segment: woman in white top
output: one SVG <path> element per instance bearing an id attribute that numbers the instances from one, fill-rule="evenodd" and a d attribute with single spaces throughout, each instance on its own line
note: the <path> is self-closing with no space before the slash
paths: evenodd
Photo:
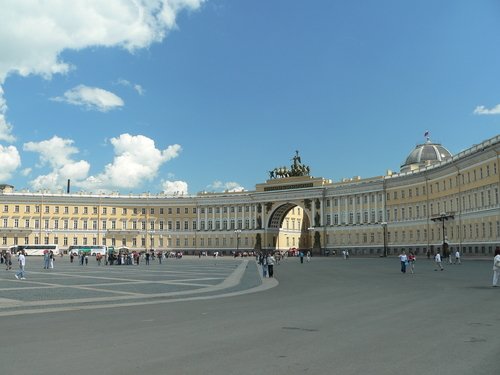
<path id="1" fill-rule="evenodd" d="M 500 275 L 500 248 L 497 247 L 495 251 L 495 254 L 493 268 L 493 281 L 492 285 L 493 287 L 497 287 L 498 280 Z"/>
<path id="2" fill-rule="evenodd" d="M 442 263 L 441 256 L 440 252 L 437 252 L 435 256 L 435 260 L 436 266 L 435 271 L 437 271 L 438 266 L 442 272 L 443 268 L 441 261 Z"/>

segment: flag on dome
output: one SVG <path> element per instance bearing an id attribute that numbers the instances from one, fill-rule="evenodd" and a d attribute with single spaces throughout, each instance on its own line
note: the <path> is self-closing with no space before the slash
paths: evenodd
<path id="1" fill-rule="evenodd" d="M 428 137 L 429 135 L 429 131 L 427 130 L 426 132 L 425 130 L 424 137 Z"/>

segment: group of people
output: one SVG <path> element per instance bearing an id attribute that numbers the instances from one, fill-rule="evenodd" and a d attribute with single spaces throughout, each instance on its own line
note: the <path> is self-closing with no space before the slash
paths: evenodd
<path id="1" fill-rule="evenodd" d="M 406 273 L 408 268 L 413 275 L 415 268 L 416 257 L 415 255 L 411 250 L 407 256 L 405 251 L 402 251 L 399 257 L 401 265 L 401 271 L 402 273 Z"/>
<path id="2" fill-rule="evenodd" d="M 277 262 L 276 258 L 273 253 L 259 253 L 257 256 L 257 260 L 259 265 L 261 265 L 262 269 L 262 273 L 264 278 L 268 277 L 270 278 L 274 277 L 274 265 L 278 263 Z M 278 257 L 278 261 L 279 263 L 279 259 Z"/>
<path id="3" fill-rule="evenodd" d="M 410 251 L 408 256 L 404 250 L 403 250 L 399 256 L 400 261 L 401 265 L 401 272 L 406 273 L 409 267 L 410 272 L 414 273 L 416 257 L 412 251 Z M 494 254 L 493 265 L 493 275 L 492 286 L 497 288 L 500 275 L 500 247 L 497 247 Z M 433 269 L 436 271 L 440 270 L 442 271 L 444 270 L 442 258 L 440 251 L 438 251 L 434 257 L 435 268 Z M 448 257 L 449 264 L 461 264 L 461 256 L 458 250 L 455 253 L 455 257 L 454 262 L 450 253 Z"/>
<path id="4" fill-rule="evenodd" d="M 54 264 L 55 258 L 54 253 L 51 249 L 50 251 L 45 251 L 43 255 L 44 265 L 44 269 L 52 269 L 54 268 Z"/>

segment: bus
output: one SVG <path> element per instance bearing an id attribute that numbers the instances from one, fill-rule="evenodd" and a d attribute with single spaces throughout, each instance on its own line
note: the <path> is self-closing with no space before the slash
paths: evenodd
<path id="1" fill-rule="evenodd" d="M 100 254 L 104 256 L 106 256 L 107 252 L 107 246 L 101 245 L 71 245 L 68 249 L 68 254 L 78 255 L 82 253 L 87 253 L 90 255 L 94 256 L 98 254 Z"/>
<path id="2" fill-rule="evenodd" d="M 18 245 L 12 246 L 8 249 L 14 254 L 17 254 L 19 251 L 24 250 L 26 255 L 36 255 L 40 256 L 44 255 L 44 253 L 52 251 L 56 255 L 60 255 L 59 247 L 55 244 L 51 244 L 39 245 L 27 244 L 29 245 Z"/>

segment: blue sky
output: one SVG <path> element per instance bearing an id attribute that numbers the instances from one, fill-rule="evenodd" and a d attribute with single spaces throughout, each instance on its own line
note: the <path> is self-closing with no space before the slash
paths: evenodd
<path id="1" fill-rule="evenodd" d="M 387 169 L 396 171 L 416 144 L 424 142 L 424 132 L 429 129 L 431 138 L 455 153 L 498 134 L 500 126 L 500 1 L 389 1 L 277 0 L 259 1 L 228 0 L 72 1 L 72 7 L 62 8 L 59 1 L 48 1 L 41 6 L 37 1 L 1 1 L 0 12 L 5 17 L 0 26 L 0 181 L 24 190 L 63 190 L 69 177 L 73 190 L 196 194 L 200 191 L 251 190 L 269 177 L 268 171 L 279 166 L 289 166 L 296 149 L 313 176 L 337 180 L 354 176 L 370 177 L 384 174 Z"/>

